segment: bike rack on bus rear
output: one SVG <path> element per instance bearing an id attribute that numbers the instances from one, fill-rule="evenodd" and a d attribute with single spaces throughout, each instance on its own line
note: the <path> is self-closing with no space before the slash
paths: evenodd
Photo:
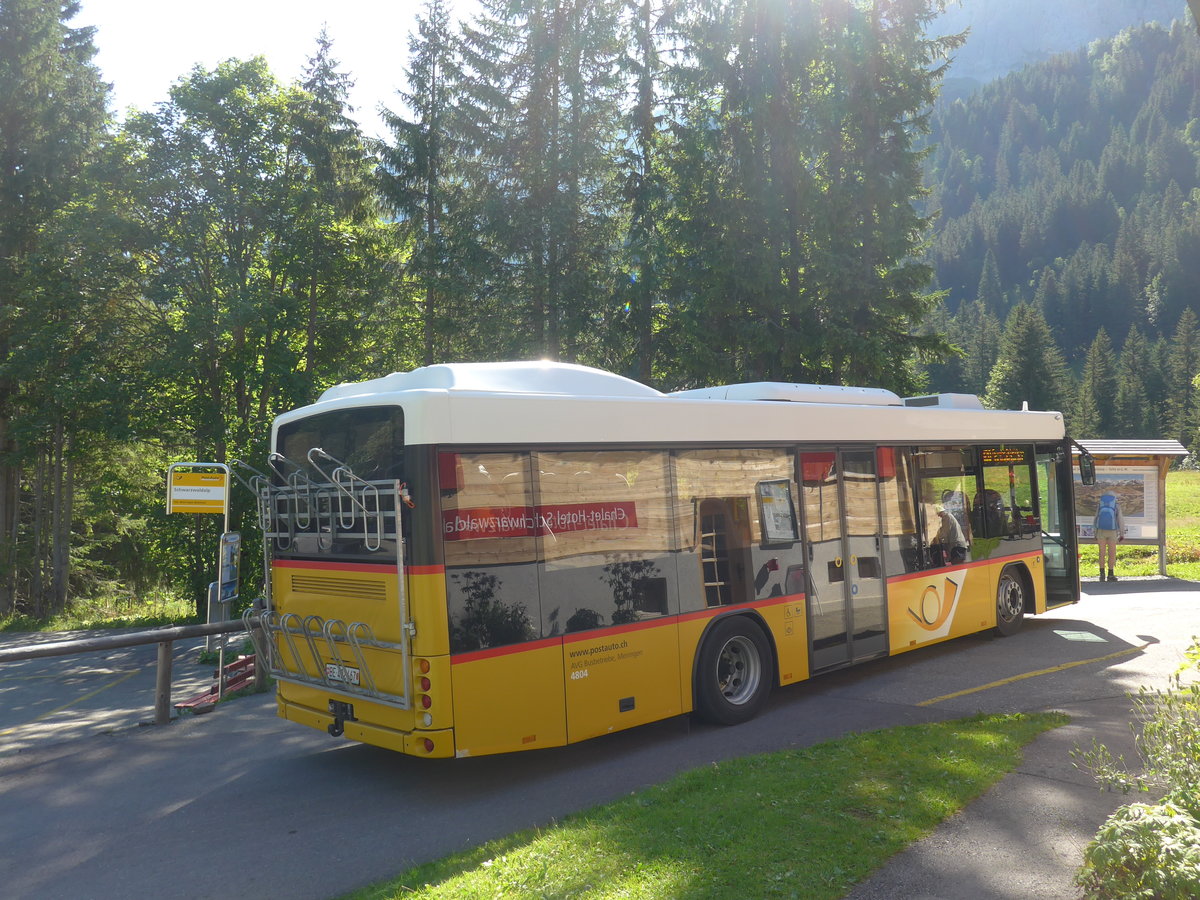
<path id="1" fill-rule="evenodd" d="M 318 688 L 333 695 L 361 699 L 400 709 L 413 708 L 409 678 L 413 624 L 410 619 L 405 579 L 401 511 L 408 497 L 403 483 L 393 480 L 368 481 L 359 477 L 346 465 L 315 447 L 309 454 L 309 463 L 325 479 L 311 480 L 299 465 L 275 453 L 269 461 L 278 478 L 254 477 L 249 485 L 258 497 L 258 516 L 264 539 L 265 609 L 249 609 L 242 615 L 259 657 L 276 680 Z M 281 614 L 272 606 L 270 564 L 276 553 L 294 549 L 298 539 L 311 536 L 317 555 L 330 554 L 339 542 L 356 542 L 365 553 L 383 555 L 396 566 L 400 642 L 380 641 L 369 623 L 313 615 Z M 401 678 L 402 693 L 382 690 L 368 663 L 365 648 L 399 652 L 405 677 Z M 337 464 L 328 475 L 315 459 Z M 358 684 L 352 683 L 347 673 L 358 670 Z M 395 549 L 394 556 L 386 551 L 390 543 Z M 293 471 L 284 472 L 282 463 L 288 464 Z"/>

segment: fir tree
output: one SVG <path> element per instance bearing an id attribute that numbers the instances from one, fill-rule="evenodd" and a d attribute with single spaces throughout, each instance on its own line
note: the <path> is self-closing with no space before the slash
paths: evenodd
<path id="1" fill-rule="evenodd" d="M 73 28 L 67 24 L 79 11 L 79 3 L 41 0 L 5 0 L 0 5 L 0 618 L 15 608 L 19 589 L 33 599 L 35 615 L 61 608 L 66 599 L 71 523 L 70 498 L 73 494 L 67 451 L 70 411 L 62 409 L 63 393 L 50 408 L 29 391 L 47 385 L 51 361 L 37 351 L 53 344 L 71 358 L 70 338 L 88 319 L 78 307 L 87 289 L 79 258 L 73 258 L 80 235 L 72 232 L 70 222 L 81 223 L 86 217 L 63 218 L 72 204 L 91 192 L 87 167 L 96 159 L 107 122 L 107 89 L 92 61 L 95 51 L 92 28 Z M 24 468 L 32 464 L 37 470 L 54 472 L 48 491 L 41 483 L 33 493 L 32 509 L 19 503 Z M 23 533 L 31 516 L 36 534 L 53 536 L 30 546 Z M 32 413 L 34 421 L 21 422 L 25 413 Z"/>
<path id="2" fill-rule="evenodd" d="M 490 333 L 492 352 L 576 359 L 595 344 L 595 314 L 612 291 L 612 248 L 616 225 L 617 172 L 612 153 L 619 127 L 617 0 L 519 0 L 513 3 L 484 0 L 480 17 L 464 29 L 464 56 L 471 127 L 468 149 L 475 157 L 471 188 L 481 213 L 482 238 L 503 267 L 498 267 L 494 289 L 504 313 Z"/>
<path id="3" fill-rule="evenodd" d="M 1082 438 L 1097 438 L 1112 437 L 1114 428 L 1114 402 L 1116 391 L 1116 362 L 1111 341 L 1102 328 L 1097 334 L 1087 352 L 1071 423 L 1071 431 Z"/>
<path id="4" fill-rule="evenodd" d="M 457 44 L 444 0 L 428 0 L 409 39 L 408 88 L 399 94 L 412 117 L 385 110 L 384 119 L 392 134 L 392 142 L 381 147 L 380 183 L 386 202 L 400 218 L 399 226 L 412 242 L 408 271 L 422 303 L 422 360 L 426 364 L 458 356 L 457 338 L 477 331 L 475 312 L 467 306 L 470 260 L 479 258 L 469 250 L 474 233 L 461 192 L 461 135 L 455 102 L 463 83 Z M 486 277 L 476 270 L 477 282 L 486 282 Z"/>
<path id="5" fill-rule="evenodd" d="M 1140 330 L 1134 327 L 1129 332 L 1117 362 L 1116 383 L 1116 392 L 1114 400 L 1114 436 L 1121 438 L 1147 438 L 1155 433 L 1153 412 L 1150 406 L 1146 378 L 1149 361 L 1149 347 Z"/>
<path id="6" fill-rule="evenodd" d="M 674 325 L 686 381 L 756 378 L 886 384 L 908 391 L 914 382 L 913 357 L 930 358 L 945 351 L 944 341 L 917 329 L 939 300 L 927 292 L 931 272 L 915 255 L 927 222 L 912 205 L 922 193 L 917 142 L 942 73 L 940 64 L 956 40 L 926 36 L 934 5 L 916 0 L 861 5 L 849 2 L 783 4 L 754 0 L 694 7 L 684 29 L 692 53 L 674 72 L 679 101 L 670 160 L 674 205 L 669 226 L 676 253 L 670 296 L 678 312 Z"/>
<path id="7" fill-rule="evenodd" d="M 985 254 L 977 292 L 974 299 L 994 315 L 1000 315 L 1005 311 L 1004 292 L 1000 280 L 998 267 L 993 253 L 990 248 Z"/>
<path id="8" fill-rule="evenodd" d="M 998 360 L 991 373 L 984 401 L 990 409 L 1020 409 L 1025 402 L 1033 410 L 1069 409 L 1071 401 L 1069 373 L 1062 356 L 1039 309 L 1021 302 L 1009 314 L 1001 339 Z"/>
<path id="9" fill-rule="evenodd" d="M 674 8 L 655 0 L 624 0 L 629 32 L 628 48 L 622 62 L 632 99 L 624 125 L 631 138 L 626 142 L 621 164 L 625 172 L 623 198 L 628 208 L 624 260 L 628 277 L 621 280 L 626 302 L 627 353 L 633 353 L 633 362 L 622 366 L 644 384 L 654 380 L 656 340 L 665 312 L 661 299 L 663 266 L 668 251 L 660 224 L 668 191 L 662 161 L 664 138 L 661 127 L 665 68 L 658 48 Z"/>
<path id="10" fill-rule="evenodd" d="M 1196 428 L 1194 413 L 1196 398 L 1194 379 L 1200 371 L 1200 320 L 1190 306 L 1182 312 L 1171 340 L 1167 358 L 1166 377 L 1166 403 L 1163 417 L 1164 425 L 1163 432 L 1166 437 L 1175 439 L 1186 445 L 1190 442 Z"/>
<path id="11" fill-rule="evenodd" d="M 963 387 L 967 392 L 983 395 L 1000 352 L 1001 325 L 998 318 L 980 299 L 960 309 L 958 331 L 961 336 L 966 353 L 963 369 Z"/>

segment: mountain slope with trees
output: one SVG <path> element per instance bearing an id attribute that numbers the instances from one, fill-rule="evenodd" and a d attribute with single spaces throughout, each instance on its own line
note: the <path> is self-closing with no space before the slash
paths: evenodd
<path id="1" fill-rule="evenodd" d="M 969 37 L 957 54 L 947 82 L 968 82 L 976 87 L 1002 77 L 1021 67 L 1042 62 L 1054 55 L 1084 47 L 1097 40 L 1107 40 L 1124 30 L 1155 22 L 1165 25 L 1186 15 L 1186 0 L 1055 0 L 1049 4 L 1042 0 L 961 0 L 948 6 L 934 23 L 934 28 L 945 33 L 955 33 L 970 29 Z"/>
<path id="2" fill-rule="evenodd" d="M 934 116 L 927 164 L 931 188 L 928 208 L 939 211 L 929 252 L 938 286 L 947 292 L 947 315 L 940 323 L 966 356 L 929 369 L 937 389 L 987 392 L 1004 322 L 1025 304 L 1036 308 L 1074 377 L 1057 394 L 1072 399 L 1071 384 L 1082 376 L 1077 397 L 1066 404 L 1080 436 L 1168 436 L 1195 444 L 1194 375 L 1195 316 L 1200 270 L 1200 45 L 1193 22 L 1181 20 L 1168 27 L 1146 26 L 1009 75 L 968 97 L 940 107 Z M 1095 382 L 1099 370 L 1113 371 L 1113 384 Z"/>

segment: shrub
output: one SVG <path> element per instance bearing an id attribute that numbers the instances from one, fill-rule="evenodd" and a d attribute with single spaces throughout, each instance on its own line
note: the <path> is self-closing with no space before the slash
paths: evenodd
<path id="1" fill-rule="evenodd" d="M 1170 801 L 1152 805 L 1136 803 L 1121 807 L 1108 818 L 1084 853 L 1084 865 L 1076 881 L 1090 900 L 1132 900 L 1139 897 L 1148 900 L 1193 900 L 1200 895 L 1200 824 L 1185 810 Z"/>
<path id="2" fill-rule="evenodd" d="M 1084 864 L 1076 880 L 1090 900 L 1108 900 L 1112 898 L 1153 898 L 1189 900 L 1200 896 L 1200 683 L 1183 681 L 1183 674 L 1200 670 L 1200 643 L 1194 638 L 1185 662 L 1166 691 L 1142 688 L 1134 699 L 1136 744 L 1142 764 L 1141 771 L 1131 772 L 1122 757 L 1114 758 L 1104 745 L 1094 743 L 1090 752 L 1076 754 L 1082 768 L 1088 768 L 1103 786 L 1129 792 L 1133 790 L 1158 793 L 1163 799 L 1155 804 L 1134 803 L 1119 808 L 1106 821 L 1084 853 Z"/>

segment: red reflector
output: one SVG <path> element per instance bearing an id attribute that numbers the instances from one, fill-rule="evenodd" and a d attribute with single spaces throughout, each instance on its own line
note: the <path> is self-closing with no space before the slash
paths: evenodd
<path id="1" fill-rule="evenodd" d="M 421 690 L 425 691 L 429 691 L 431 687 L 431 682 L 429 678 L 422 677 L 420 683 Z"/>
<path id="2" fill-rule="evenodd" d="M 421 702 L 422 708 L 427 709 L 431 707 L 432 703 L 431 698 L 427 695 L 421 695 Z"/>
<path id="3" fill-rule="evenodd" d="M 423 742 L 424 748 L 427 753 L 432 753 L 435 748 L 434 740 L 427 738 Z"/>

